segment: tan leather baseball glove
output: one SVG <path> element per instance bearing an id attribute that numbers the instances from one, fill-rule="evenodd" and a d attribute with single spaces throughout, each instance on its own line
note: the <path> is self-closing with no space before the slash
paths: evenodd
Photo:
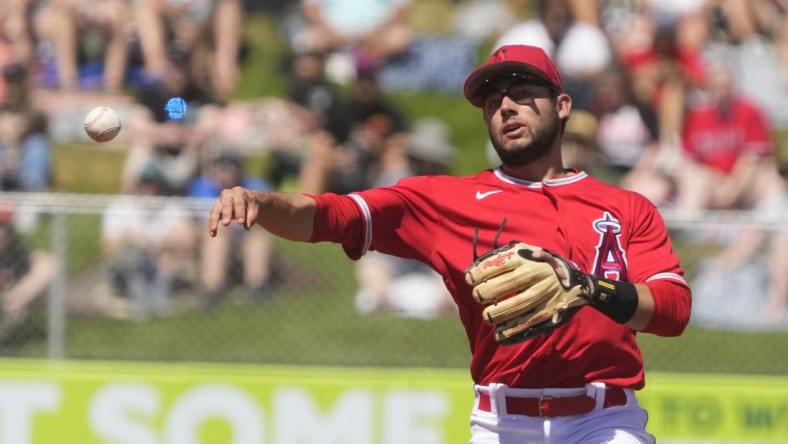
<path id="1" fill-rule="evenodd" d="M 495 338 L 500 343 L 506 345 L 517 343 L 549 333 L 565 323 L 582 307 L 589 302 L 589 278 L 573 264 L 564 258 L 541 248 L 520 242 L 512 242 L 507 245 L 493 250 L 477 258 L 466 271 L 466 280 L 473 288 L 473 297 L 477 302 L 486 306 L 483 312 L 484 320 L 496 328 Z M 540 250 L 550 253 L 553 258 L 536 260 L 532 253 Z"/>

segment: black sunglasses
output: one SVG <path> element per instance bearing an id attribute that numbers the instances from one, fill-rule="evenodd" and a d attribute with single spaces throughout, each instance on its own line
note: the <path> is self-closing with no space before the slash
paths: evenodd
<path id="1" fill-rule="evenodd" d="M 478 96 L 483 96 L 482 107 L 486 109 L 496 109 L 500 107 L 504 97 L 508 97 L 518 105 L 527 105 L 532 103 L 537 97 L 544 97 L 544 93 L 534 90 L 533 86 L 542 87 L 546 88 L 551 97 L 557 96 L 560 92 L 549 84 L 541 79 L 533 76 L 523 75 L 501 77 L 488 81 Z"/>

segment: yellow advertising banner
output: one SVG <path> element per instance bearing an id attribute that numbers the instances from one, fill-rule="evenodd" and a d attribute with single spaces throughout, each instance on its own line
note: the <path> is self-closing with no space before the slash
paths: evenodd
<path id="1" fill-rule="evenodd" d="M 649 412 L 649 430 L 658 437 L 700 442 L 757 442 L 788 443 L 788 377 L 762 377 L 744 376 L 655 374 L 648 377 L 647 387 L 639 396 L 640 402 Z"/>
<path id="2" fill-rule="evenodd" d="M 467 371 L 426 369 L 379 369 L 191 364 L 72 362 L 0 360 L 0 444 L 341 444 L 428 444 L 469 442 L 468 420 L 474 396 Z M 741 442 L 788 443 L 788 378 L 759 378 L 724 376 L 650 374 L 647 389 L 638 395 L 650 414 L 649 431 L 658 437 L 658 442 L 707 443 Z"/>

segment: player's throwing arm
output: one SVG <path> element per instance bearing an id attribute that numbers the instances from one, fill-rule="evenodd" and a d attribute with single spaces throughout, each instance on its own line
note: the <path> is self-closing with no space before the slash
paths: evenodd
<path id="1" fill-rule="evenodd" d="M 227 226 L 234 222 L 249 230 L 257 223 L 273 234 L 289 240 L 300 241 L 306 241 L 311 238 L 314 225 L 315 201 L 307 195 L 296 193 L 282 193 L 255 191 L 239 187 L 223 190 L 212 207 L 210 213 L 208 229 L 210 236 L 215 237 L 219 228 L 219 224 Z"/>

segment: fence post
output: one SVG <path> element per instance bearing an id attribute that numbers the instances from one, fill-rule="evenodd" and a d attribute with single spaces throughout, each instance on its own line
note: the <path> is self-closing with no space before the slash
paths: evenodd
<path id="1" fill-rule="evenodd" d="M 53 220 L 51 238 L 52 250 L 58 264 L 56 275 L 49 289 L 48 310 L 47 346 L 49 359 L 63 359 L 65 350 L 66 322 L 66 294 L 68 255 L 68 229 L 69 215 L 62 211 L 56 211 L 53 216 Z"/>

